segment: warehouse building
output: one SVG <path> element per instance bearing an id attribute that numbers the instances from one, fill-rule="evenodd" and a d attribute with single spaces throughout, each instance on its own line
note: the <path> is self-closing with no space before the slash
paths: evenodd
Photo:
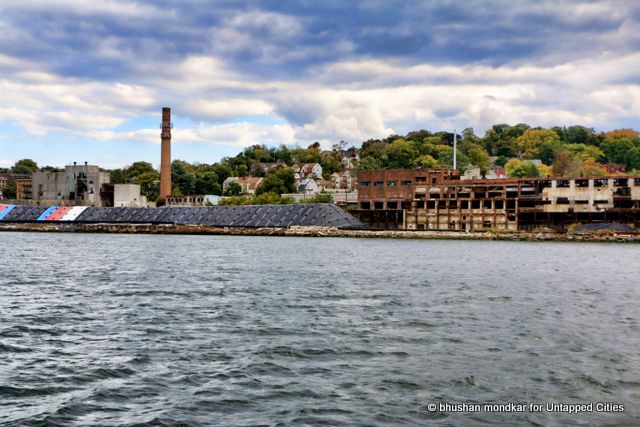
<path id="1" fill-rule="evenodd" d="M 529 230 L 545 227 L 562 230 L 573 223 L 606 223 L 610 222 L 640 225 L 640 178 L 620 176 L 564 178 L 542 178 L 463 180 L 452 169 L 364 171 L 360 173 L 359 204 L 356 214 L 373 228 L 393 228 L 413 230 Z"/>

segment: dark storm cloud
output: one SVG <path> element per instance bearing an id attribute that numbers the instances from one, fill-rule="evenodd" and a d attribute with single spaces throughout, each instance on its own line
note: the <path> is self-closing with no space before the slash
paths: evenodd
<path id="1" fill-rule="evenodd" d="M 83 11 L 81 5 L 60 7 L 41 1 L 5 5 L 1 20 L 10 33 L 0 39 L 0 51 L 6 55 L 47 62 L 53 71 L 67 75 L 109 79 L 118 79 L 133 73 L 132 61 L 157 61 L 178 59 L 193 55 L 207 54 L 222 57 L 231 68 L 267 77 L 286 77 L 299 76 L 320 65 L 354 58 L 397 59 L 410 64 L 423 62 L 460 65 L 474 63 L 497 66 L 523 62 L 552 64 L 588 56 L 602 49 L 624 53 L 638 48 L 638 38 L 631 35 L 611 41 L 608 36 L 616 33 L 626 24 L 635 25 L 640 15 L 640 7 L 622 3 L 567 2 L 391 1 L 348 2 L 342 1 L 317 2 L 313 1 L 286 2 L 276 1 L 221 1 L 215 2 L 191 0 L 180 2 L 140 2 L 138 10 L 122 14 L 103 10 Z"/>

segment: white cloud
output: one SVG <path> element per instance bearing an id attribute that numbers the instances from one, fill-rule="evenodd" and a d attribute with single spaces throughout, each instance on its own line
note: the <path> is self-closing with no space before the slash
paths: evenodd
<path id="1" fill-rule="evenodd" d="M 176 126 L 172 132 L 172 144 L 185 144 L 194 143 L 243 147 L 255 144 L 265 144 L 269 145 L 290 144 L 295 142 L 294 129 L 287 125 L 272 125 L 240 122 L 217 125 L 200 125 L 181 128 Z M 160 134 L 158 129 L 143 129 L 135 131 L 124 132 L 108 131 L 99 131 L 85 132 L 85 136 L 103 141 L 126 141 L 140 143 L 160 143 Z"/>
<path id="2" fill-rule="evenodd" d="M 6 10 L 22 10 L 26 11 L 36 9 L 69 13 L 80 15 L 108 15 L 132 18 L 132 17 L 153 19 L 161 15 L 162 11 L 158 8 L 134 1 L 114 0 L 89 1 L 81 0 L 22 0 L 18 1 L 10 0 L 0 0 L 0 6 Z"/>

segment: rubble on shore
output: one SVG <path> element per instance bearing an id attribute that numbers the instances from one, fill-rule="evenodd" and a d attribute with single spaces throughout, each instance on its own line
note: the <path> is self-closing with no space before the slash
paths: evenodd
<path id="1" fill-rule="evenodd" d="M 601 232 L 585 233 L 520 232 L 489 231 L 479 232 L 437 231 L 372 230 L 361 229 L 353 230 L 328 227 L 297 226 L 286 228 L 274 228 L 220 227 L 204 225 L 142 224 L 82 223 L 8 223 L 0 225 L 0 231 L 47 232 L 108 233 L 139 234 L 176 234 L 270 236 L 325 237 L 415 239 L 481 240 L 520 241 L 632 242 L 640 242 L 640 233 Z"/>

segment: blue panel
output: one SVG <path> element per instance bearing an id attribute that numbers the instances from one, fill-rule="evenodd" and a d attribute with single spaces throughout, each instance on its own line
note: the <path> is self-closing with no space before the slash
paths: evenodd
<path id="1" fill-rule="evenodd" d="M 37 219 L 37 221 L 42 221 L 52 213 L 59 207 L 57 206 L 51 206 L 40 215 Z"/>
<path id="2" fill-rule="evenodd" d="M 0 212 L 0 220 L 2 220 L 17 206 L 15 205 L 8 205 L 1 211 Z"/>

